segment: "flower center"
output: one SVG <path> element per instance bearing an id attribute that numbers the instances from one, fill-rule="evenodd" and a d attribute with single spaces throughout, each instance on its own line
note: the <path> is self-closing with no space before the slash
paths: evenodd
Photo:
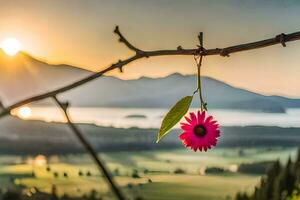
<path id="1" fill-rule="evenodd" d="M 196 136 L 200 137 L 204 137 L 206 134 L 206 128 L 205 127 L 201 125 L 198 125 L 194 127 L 193 131 Z"/>

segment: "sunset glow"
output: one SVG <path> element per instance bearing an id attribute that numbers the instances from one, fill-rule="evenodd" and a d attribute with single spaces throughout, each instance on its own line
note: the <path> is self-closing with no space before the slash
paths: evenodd
<path id="1" fill-rule="evenodd" d="M 20 118 L 24 118 L 24 119 L 28 118 L 32 115 L 32 111 L 31 108 L 27 107 L 22 107 L 18 110 L 17 114 Z"/>
<path id="2" fill-rule="evenodd" d="M 20 42 L 17 39 L 13 38 L 7 38 L 3 40 L 1 44 L 1 48 L 3 49 L 5 53 L 11 56 L 13 56 L 17 54 L 20 50 L 21 46 Z"/>

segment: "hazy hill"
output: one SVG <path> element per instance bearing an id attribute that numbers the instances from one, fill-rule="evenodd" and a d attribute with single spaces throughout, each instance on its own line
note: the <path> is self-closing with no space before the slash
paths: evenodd
<path id="1" fill-rule="evenodd" d="M 186 95 L 191 95 L 196 84 L 196 76 L 184 76 L 180 74 L 172 74 L 172 75 L 162 78 L 155 79 L 142 77 L 141 79 L 125 81 L 111 77 L 105 77 L 94 81 L 88 84 L 66 94 L 64 97 L 71 100 L 72 99 L 73 105 L 96 106 L 125 107 L 168 107 L 174 104 L 176 100 Z M 236 88 L 217 80 L 206 77 L 203 80 L 204 92 L 204 96 L 208 103 L 210 108 L 226 108 L 255 109 L 270 112 L 284 112 L 284 109 L 290 107 L 300 107 L 300 100 L 293 100 L 281 97 L 270 96 L 265 96 L 247 91 L 242 89 Z M 196 97 L 193 105 L 198 106 L 198 98 Z M 89 94 L 93 94 L 93 99 Z"/>
<path id="2" fill-rule="evenodd" d="M 71 82 L 85 76 L 91 72 L 75 67 L 67 65 L 51 65 L 44 62 L 38 60 L 23 52 L 19 52 L 16 56 L 12 57 L 6 55 L 0 48 L 0 97 L 4 103 L 9 104 L 33 95 L 41 93 L 58 87 Z"/>
<path id="3" fill-rule="evenodd" d="M 116 107 L 168 107 L 174 104 L 176 100 L 186 95 L 191 95 L 196 85 L 196 76 L 184 76 L 180 74 L 173 74 L 163 78 L 154 79 L 143 77 L 136 80 L 129 80 L 125 81 L 114 77 L 102 77 L 67 93 L 62 95 L 64 98 L 70 100 L 73 106 L 87 106 Z M 20 53 L 14 57 L 9 57 L 0 50 L 0 88 L 1 92 L 0 97 L 8 104 L 32 95 L 44 92 L 72 82 L 86 76 L 92 72 L 68 65 L 51 65 L 33 58 L 25 53 Z M 223 82 L 207 77 L 203 79 L 204 92 L 204 96 L 208 103 L 210 108 L 230 108 L 253 109 L 271 112 L 284 112 L 285 109 L 291 107 L 300 107 L 300 100 L 274 96 L 265 96 L 241 89 L 233 87 Z M 193 105 L 197 107 L 198 103 L 195 101 Z"/>

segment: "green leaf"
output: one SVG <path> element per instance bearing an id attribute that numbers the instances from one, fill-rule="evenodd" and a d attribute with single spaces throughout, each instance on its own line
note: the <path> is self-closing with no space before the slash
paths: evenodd
<path id="1" fill-rule="evenodd" d="M 158 133 L 157 142 L 156 140 L 157 144 L 171 129 L 173 127 L 179 122 L 181 118 L 185 115 L 189 108 L 193 98 L 193 96 L 186 96 L 177 102 L 171 109 L 164 118 L 161 125 L 160 129 Z"/>

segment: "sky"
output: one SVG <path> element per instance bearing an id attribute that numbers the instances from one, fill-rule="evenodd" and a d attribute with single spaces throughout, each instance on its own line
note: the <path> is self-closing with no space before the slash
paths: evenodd
<path id="1" fill-rule="evenodd" d="M 0 41 L 7 37 L 15 37 L 22 43 L 22 50 L 44 61 L 55 64 L 62 63 L 70 64 L 90 70 L 97 71 L 101 70 L 120 59 L 124 59 L 132 55 L 131 51 L 118 42 L 118 38 L 113 33 L 114 26 L 119 25 L 122 32 L 135 46 L 143 50 L 173 49 L 180 45 L 184 48 L 194 48 L 198 44 L 197 35 L 199 31 L 204 31 L 204 44 L 206 48 L 219 48 L 273 37 L 278 34 L 300 31 L 300 19 L 299 14 L 300 2 L 295 0 L 159 0 L 30 0 L 0 0 Z M 290 97 L 300 97 L 300 63 L 299 59 L 300 47 L 300 41 L 287 43 L 287 47 L 283 48 L 279 45 L 256 50 L 233 54 L 228 58 L 217 56 L 207 56 L 203 62 L 203 74 L 226 82 L 234 86 L 269 95 L 284 95 Z M 140 60 L 126 66 L 123 73 L 116 71 L 109 74 L 125 79 L 134 79 L 142 76 L 153 77 L 162 77 L 177 72 L 184 74 L 196 74 L 196 66 L 192 56 L 165 56 Z"/>

